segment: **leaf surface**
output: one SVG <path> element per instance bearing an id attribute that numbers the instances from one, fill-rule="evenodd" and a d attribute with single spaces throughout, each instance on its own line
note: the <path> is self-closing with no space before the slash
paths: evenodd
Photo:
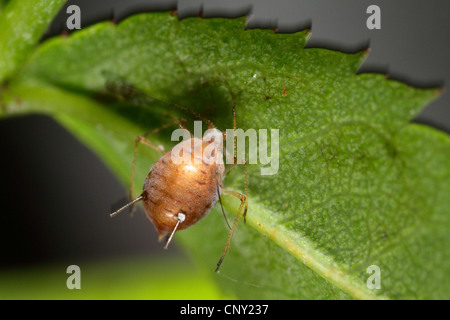
<path id="1" fill-rule="evenodd" d="M 64 3 L 64 0 L 12 0 L 10 1 L 0 1 L 0 82 L 2 82 L 14 72 L 26 58 L 28 54 L 40 39 L 53 18 Z"/>

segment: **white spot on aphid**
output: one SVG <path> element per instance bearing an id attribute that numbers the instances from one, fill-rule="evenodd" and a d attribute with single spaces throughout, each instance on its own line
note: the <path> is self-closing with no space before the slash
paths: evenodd
<path id="1" fill-rule="evenodd" d="M 187 172 L 193 172 L 197 171 L 197 168 L 191 164 L 188 164 L 184 166 L 184 171 Z"/>

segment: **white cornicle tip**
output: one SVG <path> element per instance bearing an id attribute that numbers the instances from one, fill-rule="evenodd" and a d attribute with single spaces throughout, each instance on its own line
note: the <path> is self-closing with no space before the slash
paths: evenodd
<path id="1" fill-rule="evenodd" d="M 179 221 L 181 222 L 185 221 L 186 216 L 184 215 L 186 214 L 180 213 L 179 212 L 177 216 Z"/>

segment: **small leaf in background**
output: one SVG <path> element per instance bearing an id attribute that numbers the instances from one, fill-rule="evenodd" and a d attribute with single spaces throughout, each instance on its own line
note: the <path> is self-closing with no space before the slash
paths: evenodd
<path id="1" fill-rule="evenodd" d="M 238 126 L 244 129 L 280 129 L 280 165 L 278 173 L 272 176 L 260 176 L 260 165 L 250 165 L 250 198 L 247 224 L 240 224 L 219 274 L 211 274 L 225 291 L 244 299 L 345 299 L 353 298 L 436 299 L 449 298 L 448 280 L 449 250 L 450 138 L 438 130 L 409 122 L 427 104 L 438 96 L 437 90 L 413 88 L 378 74 L 355 74 L 368 52 L 346 54 L 323 49 L 304 49 L 308 33 L 277 34 L 270 30 L 245 30 L 245 19 L 211 19 L 189 18 L 181 21 L 168 13 L 134 15 L 119 24 L 101 23 L 64 38 L 57 38 L 44 42 L 33 54 L 8 87 L 4 115 L 40 112 L 52 115 L 95 151 L 127 186 L 129 177 L 134 137 L 158 126 L 161 104 L 134 105 L 99 99 L 99 93 L 105 93 L 106 74 L 116 74 L 128 80 L 151 97 L 180 104 L 201 113 L 216 123 L 220 129 L 232 128 L 231 107 L 236 102 Z M 208 217 L 189 229 L 176 234 L 176 238 L 202 267 L 212 272 L 223 248 L 228 231 L 219 210 L 213 210 Z M 138 161 L 136 192 L 151 165 L 159 157 L 149 150 Z M 225 187 L 243 191 L 242 169 L 236 168 L 225 180 Z M 375 265 L 381 269 L 381 289 L 368 289 L 368 268 Z M 224 195 L 223 200 L 228 214 L 237 212 L 237 202 Z M 155 141 L 170 146 L 170 136 L 157 135 Z"/>
<path id="2" fill-rule="evenodd" d="M 63 0 L 42 0 L 38 1 L 30 0 L 12 0 L 10 1 L 0 1 L 0 81 L 2 82 L 14 72 L 26 58 L 29 53 L 40 39 L 53 18 L 61 7 L 66 2 Z"/>

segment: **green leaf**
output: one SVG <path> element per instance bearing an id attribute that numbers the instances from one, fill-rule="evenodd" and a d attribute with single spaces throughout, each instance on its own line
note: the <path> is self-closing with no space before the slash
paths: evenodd
<path id="1" fill-rule="evenodd" d="M 16 70 L 25 59 L 27 55 L 33 47 L 40 39 L 51 21 L 61 7 L 65 2 L 65 0 L 12 0 L 10 1 L 0 1 L 0 82 L 2 82 Z"/>
<path id="2" fill-rule="evenodd" d="M 449 298 L 448 280 L 449 252 L 450 137 L 436 130 L 409 121 L 439 94 L 436 90 L 416 89 L 376 74 L 355 74 L 368 53 L 345 54 L 322 49 L 304 49 L 309 33 L 277 34 L 269 30 L 245 30 L 245 19 L 211 19 L 189 18 L 181 21 L 167 13 L 135 15 L 119 24 L 102 23 L 78 32 L 67 38 L 57 38 L 42 44 L 4 93 L 4 114 L 42 112 L 52 115 L 95 151 L 127 185 L 129 180 L 134 138 L 164 122 L 164 112 L 172 112 L 178 116 L 189 116 L 150 100 L 145 104 L 110 101 L 97 94 L 105 91 L 105 82 L 114 80 L 111 74 L 121 76 L 154 98 L 178 103 L 203 114 L 223 130 L 232 127 L 231 108 L 236 102 L 238 126 L 244 129 L 280 129 L 280 165 L 278 173 L 271 176 L 260 176 L 260 165 L 250 165 L 248 224 L 240 223 L 220 272 L 212 275 L 224 289 L 239 298 L 300 299 L 368 299 Z M 228 231 L 219 210 L 215 209 L 203 221 L 175 236 L 199 264 L 212 273 L 225 243 Z M 158 158 L 156 152 L 144 150 L 138 163 L 136 193 L 150 167 Z M 224 180 L 227 188 L 243 191 L 243 171 L 238 167 Z M 367 267 L 377 265 L 381 271 L 381 289 L 369 289 Z M 234 198 L 222 196 L 228 213 L 237 213 L 238 202 Z M 151 138 L 170 147 L 170 129 Z"/>

